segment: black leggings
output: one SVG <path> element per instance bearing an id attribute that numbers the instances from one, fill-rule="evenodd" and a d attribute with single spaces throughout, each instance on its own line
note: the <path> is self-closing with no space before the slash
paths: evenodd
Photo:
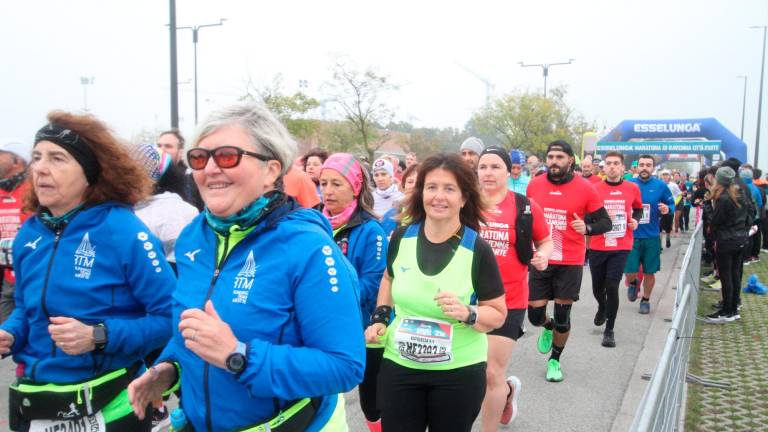
<path id="1" fill-rule="evenodd" d="M 680 223 L 681 224 L 681 228 L 688 232 L 689 228 L 691 207 L 692 206 L 685 206 L 684 205 Z"/>
<path id="2" fill-rule="evenodd" d="M 722 286 L 721 290 L 723 301 L 723 306 L 722 311 L 726 313 L 736 313 L 740 297 L 741 282 L 743 259 L 743 251 L 739 250 L 734 252 L 727 251 L 716 251 L 715 258 Z"/>
<path id="3" fill-rule="evenodd" d="M 412 369 L 399 365 L 385 358 L 382 362 L 379 377 L 379 405 L 382 411 L 382 427 L 385 432 L 424 432 L 428 426 L 430 432 L 469 432 L 480 411 L 486 390 L 486 362 L 455 369 L 442 371 L 431 371 Z"/>
<path id="4" fill-rule="evenodd" d="M 358 385 L 358 390 L 361 408 L 367 420 L 371 422 L 375 422 L 381 418 L 380 411 L 377 406 L 377 381 L 380 367 L 384 351 L 384 347 L 380 348 L 366 348 L 366 366 L 363 381 Z"/>
<path id="5" fill-rule="evenodd" d="M 629 252 L 630 251 L 593 251 L 590 263 L 590 269 L 592 280 L 593 294 L 599 305 L 603 307 L 606 313 L 606 329 L 612 330 L 614 326 L 619 304 L 619 298 L 618 289 L 623 275 L 623 271 Z"/>

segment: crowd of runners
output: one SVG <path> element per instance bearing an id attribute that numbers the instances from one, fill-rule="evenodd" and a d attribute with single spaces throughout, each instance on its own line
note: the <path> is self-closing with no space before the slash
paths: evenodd
<path id="1" fill-rule="evenodd" d="M 613 153 L 580 159 L 568 141 L 552 141 L 541 156 L 484 144 L 478 137 L 466 138 L 458 152 L 425 157 L 384 155 L 370 163 L 362 157 L 316 149 L 297 155 L 297 144 L 276 117 L 260 105 L 235 105 L 210 114 L 200 125 L 189 146 L 178 131 L 163 132 L 152 145 L 126 146 L 95 116 L 53 111 L 32 140 L 4 139 L 0 144 L 0 187 L 3 191 L 0 257 L 4 277 L 0 299 L 0 354 L 11 355 L 18 366 L 9 399 L 10 429 L 21 431 L 76 430 L 147 431 L 167 426 L 186 431 L 347 431 L 344 394 L 357 386 L 361 409 L 370 431 L 469 431 L 479 416 L 484 432 L 515 421 L 523 386 L 519 377 L 505 376 L 528 319 L 537 334 L 537 350 L 546 357 L 536 368 L 552 384 L 568 379 L 563 355 L 572 329 L 571 310 L 580 297 L 583 271 L 588 265 L 597 306 L 593 324 L 604 329 L 599 349 L 614 349 L 621 291 L 647 315 L 663 250 L 670 247 L 670 238 L 704 221 L 707 256 L 717 269 L 709 281 L 722 284 L 723 299 L 708 321 L 723 324 L 737 319 L 743 263 L 759 259 L 765 192 L 751 181 L 760 177 L 758 170 L 731 159 L 690 179 L 687 174 L 660 169 L 657 156 Z M 164 401 L 175 392 L 181 407 L 170 415 Z"/>

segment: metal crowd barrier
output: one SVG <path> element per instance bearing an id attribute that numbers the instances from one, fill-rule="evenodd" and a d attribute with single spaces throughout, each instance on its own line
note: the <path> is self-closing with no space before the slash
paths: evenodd
<path id="1" fill-rule="evenodd" d="M 673 431 L 678 430 L 685 401 L 686 380 L 698 378 L 688 376 L 687 371 L 690 346 L 696 323 L 700 283 L 700 270 L 703 239 L 702 224 L 698 223 L 692 236 L 684 257 L 678 280 L 674 313 L 663 351 L 638 408 L 630 430 L 634 432 L 659 431 Z"/>

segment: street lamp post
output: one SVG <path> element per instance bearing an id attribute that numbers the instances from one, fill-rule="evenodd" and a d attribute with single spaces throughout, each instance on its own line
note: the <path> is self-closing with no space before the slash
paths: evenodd
<path id="1" fill-rule="evenodd" d="M 94 82 L 94 77 L 80 77 L 80 82 L 83 88 L 83 110 L 87 112 L 88 111 L 87 104 L 87 87 L 88 85 L 92 85 Z"/>
<path id="2" fill-rule="evenodd" d="M 198 34 L 200 29 L 206 27 L 221 26 L 227 20 L 222 18 L 218 23 L 212 24 L 206 24 L 195 26 L 191 26 L 177 27 L 177 29 L 188 29 L 192 30 L 193 37 L 194 51 L 194 97 L 195 119 L 195 126 L 198 122 L 198 84 L 197 61 L 197 44 L 199 39 Z"/>
<path id="3" fill-rule="evenodd" d="M 742 106 L 741 127 L 740 138 L 743 142 L 744 136 L 745 113 L 746 102 L 746 98 L 747 84 L 748 77 L 745 75 L 740 75 L 736 78 L 743 78 L 744 83 L 743 84 L 743 91 Z"/>
<path id="4" fill-rule="evenodd" d="M 764 70 L 765 62 L 766 40 L 766 34 L 767 26 L 763 25 L 764 26 L 753 26 L 749 28 L 761 28 L 763 31 L 763 39 L 761 63 L 761 68 L 759 90 L 756 136 L 755 139 L 754 168 L 758 166 L 759 147 L 760 138 L 761 116 L 763 93 Z"/>
<path id="5" fill-rule="evenodd" d="M 526 64 L 523 62 L 518 62 L 521 67 L 541 67 L 542 69 L 544 81 L 544 97 L 547 98 L 547 80 L 550 66 L 563 65 L 569 65 L 576 60 L 572 58 L 565 62 L 561 62 L 541 64 Z"/>

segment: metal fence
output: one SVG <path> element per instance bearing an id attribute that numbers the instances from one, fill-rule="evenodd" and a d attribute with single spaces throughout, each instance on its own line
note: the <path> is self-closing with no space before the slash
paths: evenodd
<path id="1" fill-rule="evenodd" d="M 700 283 L 700 270 L 703 239 L 701 222 L 696 227 L 684 257 L 678 280 L 674 313 L 663 351 L 638 408 L 630 430 L 642 432 L 649 431 L 676 431 L 680 425 L 681 413 L 684 402 L 690 344 L 696 322 Z"/>

